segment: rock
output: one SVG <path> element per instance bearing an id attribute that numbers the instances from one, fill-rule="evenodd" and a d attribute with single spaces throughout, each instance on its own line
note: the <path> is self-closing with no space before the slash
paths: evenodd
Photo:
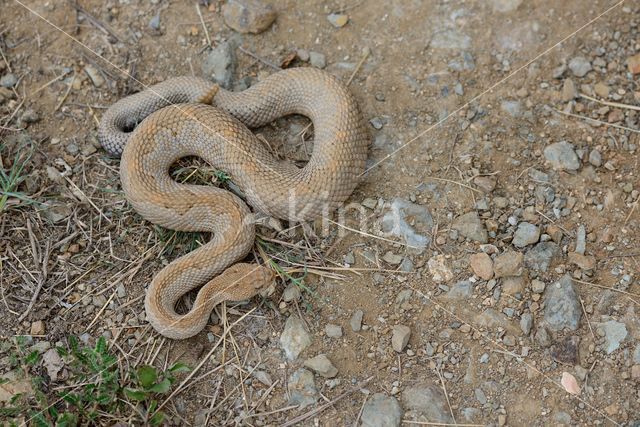
<path id="1" fill-rule="evenodd" d="M 506 13 L 514 11 L 522 4 L 523 0 L 491 0 L 491 4 L 494 11 L 502 13 Z"/>
<path id="2" fill-rule="evenodd" d="M 149 26 L 152 30 L 156 31 L 160 30 L 160 13 L 157 13 L 157 14 L 153 16 L 149 22 Z"/>
<path id="3" fill-rule="evenodd" d="M 2 381 L 0 381 L 0 403 L 8 403 L 17 395 L 22 393 L 25 397 L 32 395 L 34 391 L 31 384 L 31 379 L 19 370 L 14 370 L 2 374 Z"/>
<path id="4" fill-rule="evenodd" d="M 362 413 L 361 419 L 362 427 L 396 427 L 401 425 L 402 410 L 396 398 L 380 393 L 375 393 L 365 404 Z"/>
<path id="5" fill-rule="evenodd" d="M 487 403 L 487 399 L 485 394 L 483 390 L 479 388 L 477 388 L 474 390 L 474 394 L 476 398 L 476 399 L 481 405 L 485 405 Z"/>
<path id="6" fill-rule="evenodd" d="M 479 176 L 474 178 L 474 182 L 479 189 L 488 194 L 494 190 L 496 185 L 496 181 L 494 177 L 488 176 Z"/>
<path id="7" fill-rule="evenodd" d="M 288 389 L 290 397 L 288 403 L 291 405 L 299 405 L 298 409 L 302 409 L 317 402 L 318 394 L 313 375 L 308 369 L 300 368 L 291 375 L 288 380 Z"/>
<path id="8" fill-rule="evenodd" d="M 569 274 L 565 274 L 559 281 L 547 287 L 545 292 L 546 298 L 544 319 L 549 328 L 555 331 L 559 331 L 565 328 L 577 330 L 582 313 L 581 306 L 573 285 L 573 280 Z"/>
<path id="9" fill-rule="evenodd" d="M 578 349 L 580 338 L 576 336 L 569 336 L 554 344 L 551 348 L 551 356 L 556 361 L 567 365 L 574 366 L 578 364 Z"/>
<path id="10" fill-rule="evenodd" d="M 515 277 L 505 277 L 502 282 L 502 289 L 505 294 L 514 296 L 523 292 L 525 288 L 525 279 L 519 275 Z"/>
<path id="11" fill-rule="evenodd" d="M 634 363 L 639 364 L 640 364 L 640 343 L 636 345 L 633 355 L 633 359 Z"/>
<path id="12" fill-rule="evenodd" d="M 569 262 L 574 264 L 583 270 L 587 271 L 594 270 L 596 266 L 596 260 L 594 256 L 586 255 L 582 255 L 576 252 L 569 252 L 568 257 Z"/>
<path id="13" fill-rule="evenodd" d="M 326 67 L 326 59 L 325 55 L 317 52 L 310 52 L 309 54 L 310 62 L 313 67 L 317 68 L 322 69 Z"/>
<path id="14" fill-rule="evenodd" d="M 554 169 L 559 170 L 564 170 L 573 171 L 578 170 L 580 166 L 580 162 L 578 157 L 574 150 L 573 145 L 563 141 L 561 142 L 555 143 L 548 146 L 544 149 L 544 155 Z"/>
<path id="15" fill-rule="evenodd" d="M 258 380 L 261 383 L 268 387 L 270 387 L 273 383 L 271 376 L 267 372 L 260 370 L 256 370 L 255 372 L 254 370 L 252 376 Z"/>
<path id="16" fill-rule="evenodd" d="M 393 252 L 389 251 L 385 253 L 386 254 L 382 257 L 383 261 L 384 261 L 391 265 L 398 265 L 402 262 L 403 258 L 403 256 L 402 255 L 394 254 Z"/>
<path id="17" fill-rule="evenodd" d="M 584 77 L 588 72 L 592 70 L 592 66 L 590 62 L 584 57 L 579 56 L 571 59 L 568 66 L 572 73 L 577 77 Z"/>
<path id="18" fill-rule="evenodd" d="M 444 298 L 448 300 L 460 300 L 465 299 L 471 297 L 473 289 L 473 284 L 469 281 L 461 281 L 453 285 L 449 291 L 445 294 Z"/>
<path id="19" fill-rule="evenodd" d="M 400 291 L 396 297 L 395 302 L 395 304 L 400 305 L 404 304 L 410 300 L 414 292 L 410 289 L 405 289 L 401 291 Z"/>
<path id="20" fill-rule="evenodd" d="M 534 279 L 531 283 L 531 288 L 533 293 L 540 294 L 544 291 L 546 286 L 544 282 L 540 281 L 541 280 Z"/>
<path id="21" fill-rule="evenodd" d="M 397 352 L 402 352 L 408 343 L 411 333 L 410 327 L 403 325 L 396 325 L 393 327 L 392 338 L 392 348 Z"/>
<path id="22" fill-rule="evenodd" d="M 549 347 L 551 344 L 551 339 L 550 339 L 548 331 L 543 327 L 539 327 L 537 331 L 536 330 L 535 338 L 539 345 L 544 348 Z"/>
<path id="23" fill-rule="evenodd" d="M 245 34 L 250 33 L 257 34 L 267 29 L 275 21 L 277 14 L 272 6 L 257 0 L 229 0 L 222 6 L 222 12 L 225 24 L 237 32 Z"/>
<path id="24" fill-rule="evenodd" d="M 586 229 L 584 225 L 580 225 L 577 230 L 576 235 L 576 245 L 575 252 L 579 254 L 584 255 L 586 248 Z"/>
<path id="25" fill-rule="evenodd" d="M 427 246 L 431 243 L 431 239 L 427 235 L 419 234 L 414 228 L 414 226 L 419 227 L 427 233 L 430 232 L 433 226 L 433 219 L 427 208 L 396 197 L 391 204 L 388 211 L 384 215 L 381 222 L 382 231 L 390 235 L 404 239 L 405 243 L 411 247 L 416 253 L 421 254 Z M 408 224 L 411 219 L 412 225 Z"/>
<path id="26" fill-rule="evenodd" d="M 513 117 L 519 117 L 521 114 L 521 104 L 519 101 L 515 100 L 503 100 L 501 103 L 501 110 L 507 113 Z"/>
<path id="27" fill-rule="evenodd" d="M 29 124 L 39 122 L 40 118 L 36 111 L 32 110 L 34 109 L 29 108 L 24 111 L 20 117 L 20 121 L 25 124 Z"/>
<path id="28" fill-rule="evenodd" d="M 636 54 L 636 55 L 628 57 L 627 60 L 627 67 L 630 73 L 635 75 L 636 74 L 640 74 L 640 54 Z"/>
<path id="29" fill-rule="evenodd" d="M 373 128 L 377 130 L 381 130 L 382 129 L 384 125 L 384 121 L 382 118 L 378 117 L 374 117 L 369 121 Z"/>
<path id="30" fill-rule="evenodd" d="M 310 54 L 308 50 L 304 49 L 297 49 L 296 52 L 297 55 L 301 62 L 308 62 L 310 59 Z"/>
<path id="31" fill-rule="evenodd" d="M 596 167 L 600 167 L 602 164 L 602 158 L 601 154 L 597 149 L 596 151 L 595 149 L 590 152 L 589 157 L 589 162 L 592 166 Z"/>
<path id="32" fill-rule="evenodd" d="M 354 332 L 358 332 L 361 330 L 363 318 L 363 311 L 361 310 L 356 310 L 352 316 L 350 320 L 350 324 L 351 328 Z"/>
<path id="33" fill-rule="evenodd" d="M 287 320 L 285 324 L 284 330 L 280 338 L 280 344 L 289 360 L 295 360 L 301 352 L 311 344 L 311 338 L 305 327 L 304 323 L 296 315 L 291 315 Z"/>
<path id="34" fill-rule="evenodd" d="M 599 82 L 594 86 L 594 90 L 597 95 L 603 98 L 608 98 L 610 92 L 610 88 L 605 83 L 601 82 Z"/>
<path id="35" fill-rule="evenodd" d="M 541 242 L 536 245 L 525 254 L 524 259 L 525 266 L 533 270 L 544 272 L 546 272 L 556 257 L 558 257 L 561 253 L 559 246 L 552 242 Z"/>
<path id="36" fill-rule="evenodd" d="M 443 393 L 439 387 L 431 384 L 419 384 L 414 386 L 408 387 L 402 392 L 401 398 L 403 406 L 407 412 L 408 418 L 412 418 L 416 421 L 427 420 L 431 423 L 437 423 L 450 424 L 454 423 L 449 411 L 447 402 Z"/>
<path id="37" fill-rule="evenodd" d="M 475 274 L 479 277 L 484 280 L 490 280 L 493 276 L 493 262 L 489 255 L 483 252 L 474 254 L 470 256 L 470 264 L 471 268 Z"/>
<path id="38" fill-rule="evenodd" d="M 521 315 L 520 323 L 520 327 L 523 333 L 527 336 L 528 336 L 532 328 L 533 322 L 533 315 L 530 313 L 525 313 Z"/>
<path id="39" fill-rule="evenodd" d="M 578 92 L 575 85 L 574 81 L 568 78 L 564 81 L 563 85 L 561 98 L 563 102 L 568 102 L 573 100 L 578 97 Z"/>
<path id="40" fill-rule="evenodd" d="M 94 86 L 98 88 L 102 87 L 105 83 L 105 80 L 102 75 L 98 69 L 91 65 L 87 65 L 84 69 L 85 73 L 87 74 L 91 81 Z"/>
<path id="41" fill-rule="evenodd" d="M 512 334 L 519 334 L 520 330 L 517 326 L 513 325 L 505 315 L 491 308 L 489 308 L 480 314 L 476 315 L 474 319 L 477 327 L 482 327 L 490 329 L 494 329 L 501 328 L 506 330 Z"/>
<path id="42" fill-rule="evenodd" d="M 231 88 L 236 66 L 235 45 L 232 41 L 228 41 L 219 44 L 214 48 L 210 50 L 202 64 L 202 72 L 205 77 L 215 82 L 224 88 L 229 89 Z"/>
<path id="43" fill-rule="evenodd" d="M 30 331 L 30 335 L 44 335 L 45 333 L 45 325 L 43 321 L 39 320 L 39 321 L 32 322 Z"/>
<path id="44" fill-rule="evenodd" d="M 461 235 L 465 237 L 483 244 L 488 242 L 488 234 L 483 223 L 475 210 L 460 216 L 453 221 L 452 228 L 458 231 Z"/>
<path id="45" fill-rule="evenodd" d="M 48 376 L 52 382 L 56 382 L 58 378 L 58 374 L 64 366 L 64 362 L 58 353 L 56 349 L 51 348 L 44 353 L 42 359 L 43 365 L 47 371 Z"/>
<path id="46" fill-rule="evenodd" d="M 327 324 L 325 327 L 325 334 L 330 338 L 339 338 L 343 336 L 343 331 L 341 326 L 332 324 Z"/>
<path id="47" fill-rule="evenodd" d="M 336 376 L 338 372 L 337 368 L 336 368 L 325 354 L 320 354 L 312 358 L 308 359 L 304 362 L 304 366 L 316 372 L 322 376 L 326 378 L 332 378 Z"/>
<path id="48" fill-rule="evenodd" d="M 627 334 L 627 330 L 625 324 L 612 320 L 606 322 L 598 324 L 598 329 L 602 330 L 604 334 L 605 344 L 605 351 L 610 354 L 619 348 L 622 341 L 626 338 Z"/>
<path id="49" fill-rule="evenodd" d="M 514 234 L 512 242 L 516 247 L 523 248 L 527 246 L 532 244 L 537 243 L 540 237 L 540 229 L 536 225 L 526 222 L 522 222 L 518 224 L 518 227 Z"/>
<path id="50" fill-rule="evenodd" d="M 348 23 L 349 19 L 348 15 L 339 13 L 332 13 L 327 16 L 327 20 L 336 28 L 340 28 L 344 26 Z"/>
<path id="51" fill-rule="evenodd" d="M 523 254 L 519 252 L 508 250 L 494 259 L 494 273 L 496 278 L 515 276 L 520 276 L 523 272 Z"/>
<path id="52" fill-rule="evenodd" d="M 285 289 L 283 293 L 283 300 L 286 302 L 296 301 L 300 299 L 301 295 L 301 292 L 299 286 L 298 286 L 294 283 L 290 283 Z"/>
<path id="53" fill-rule="evenodd" d="M 446 264 L 446 257 L 443 255 L 436 255 L 428 260 L 427 264 L 429 271 L 432 276 L 432 280 L 437 283 L 441 283 L 450 281 L 453 277 L 453 274 Z"/>
<path id="54" fill-rule="evenodd" d="M 0 79 L 0 86 L 4 87 L 5 88 L 10 88 L 14 87 L 17 83 L 18 79 L 15 74 L 11 73 L 10 73 L 3 75 Z"/>

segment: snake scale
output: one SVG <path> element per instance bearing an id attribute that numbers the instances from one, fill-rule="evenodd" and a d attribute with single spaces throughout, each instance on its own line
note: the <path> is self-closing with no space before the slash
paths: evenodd
<path id="1" fill-rule="evenodd" d="M 170 263 L 155 276 L 146 292 L 145 307 L 147 319 L 158 332 L 169 338 L 182 339 L 193 336 L 204 328 L 214 307 L 221 302 L 248 300 L 274 281 L 272 269 L 257 264 L 241 263 L 252 248 L 255 236 L 253 217 L 245 202 L 236 195 L 218 187 L 178 183 L 170 177 L 170 168 L 180 157 L 195 156 L 202 158 L 213 167 L 226 173 L 243 192 L 249 205 L 268 215 L 290 221 L 301 221 L 314 219 L 337 208 L 351 194 L 364 170 L 369 139 L 359 108 L 353 96 L 341 81 L 326 72 L 310 68 L 295 68 L 277 72 L 244 91 L 232 93 L 205 79 L 193 77 L 175 77 L 119 100 L 105 112 L 98 130 L 99 141 L 110 155 L 121 156 L 120 177 L 127 200 L 142 217 L 151 222 L 173 230 L 212 232 L 212 238 L 208 243 Z M 314 145 L 310 160 L 302 169 L 290 162 L 278 159 L 248 128 L 260 127 L 289 114 L 301 114 L 311 119 L 314 129 Z M 181 296 L 195 288 L 200 288 L 191 311 L 179 315 L 174 308 Z"/>

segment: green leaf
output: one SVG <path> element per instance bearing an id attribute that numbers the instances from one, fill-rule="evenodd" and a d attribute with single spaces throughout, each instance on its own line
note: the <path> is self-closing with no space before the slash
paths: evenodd
<path id="1" fill-rule="evenodd" d="M 30 365 L 34 365 L 39 361 L 40 357 L 39 351 L 35 350 L 31 352 L 25 359 L 26 364 Z"/>
<path id="2" fill-rule="evenodd" d="M 97 341 L 95 347 L 95 351 L 100 354 L 105 354 L 107 351 L 106 338 L 105 340 L 104 336 L 100 336 Z"/>
<path id="3" fill-rule="evenodd" d="M 155 393 L 165 393 L 169 390 L 171 386 L 171 382 L 169 379 L 165 378 L 160 382 L 151 386 L 148 390 Z"/>
<path id="4" fill-rule="evenodd" d="M 56 427 L 74 427 L 78 425 L 78 417 L 74 414 L 65 412 L 58 417 L 56 421 Z"/>
<path id="5" fill-rule="evenodd" d="M 138 368 L 137 372 L 137 376 L 139 383 L 143 388 L 147 389 L 155 383 L 157 379 L 157 372 L 155 367 L 147 365 L 143 365 Z"/>
<path id="6" fill-rule="evenodd" d="M 149 421 L 152 426 L 157 426 L 161 425 L 164 420 L 164 413 L 160 411 L 161 412 L 156 412 L 151 418 Z"/>
<path id="7" fill-rule="evenodd" d="M 147 392 L 140 390 L 133 389 L 129 388 L 124 388 L 124 392 L 127 397 L 131 399 L 139 401 L 143 401 L 145 400 L 147 396 Z"/>
<path id="8" fill-rule="evenodd" d="M 191 371 L 191 368 L 185 364 L 180 362 L 178 362 L 174 364 L 167 370 L 172 373 L 189 372 Z"/>

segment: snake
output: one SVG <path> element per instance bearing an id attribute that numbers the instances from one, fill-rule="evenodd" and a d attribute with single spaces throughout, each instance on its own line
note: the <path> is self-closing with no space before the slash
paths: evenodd
<path id="1" fill-rule="evenodd" d="M 145 220 L 169 229 L 187 232 L 208 232 L 213 237 L 200 247 L 172 261 L 155 275 L 146 290 L 144 303 L 146 319 L 158 333 L 171 339 L 184 339 L 194 336 L 205 328 L 212 311 L 219 303 L 249 300 L 272 286 L 276 278 L 274 267 L 253 262 L 242 262 L 254 246 L 256 213 L 296 223 L 317 219 L 332 212 L 345 202 L 357 185 L 365 169 L 369 139 L 362 113 L 354 96 L 342 81 L 325 71 L 309 67 L 298 67 L 275 72 L 245 90 L 234 92 L 203 78 L 188 76 L 173 77 L 118 100 L 106 110 L 98 127 L 98 140 L 109 155 L 120 156 L 120 181 L 127 201 Z M 302 166 L 278 157 L 252 130 L 269 124 L 287 115 L 302 115 L 310 119 L 313 126 L 313 148 L 308 162 Z M 221 187 L 177 182 L 171 175 L 171 167 L 181 158 L 197 156 L 217 170 L 224 172 L 239 189 L 243 198 Z M 186 313 L 178 313 L 176 305 L 183 295 L 197 288 L 197 293 L 192 306 Z"/>

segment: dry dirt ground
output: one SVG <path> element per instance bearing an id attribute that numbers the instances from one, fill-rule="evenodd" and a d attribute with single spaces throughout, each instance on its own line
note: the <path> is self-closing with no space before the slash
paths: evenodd
<path id="1" fill-rule="evenodd" d="M 123 0 L 66 2 L 1 0 L 0 5 L 0 120 L 2 168 L 8 176 L 13 170 L 22 180 L 3 177 L 0 235 L 0 374 L 14 379 L 0 386 L 3 409 L 17 404 L 22 410 L 1 413 L 0 423 L 33 424 L 35 412 L 50 405 L 60 412 L 75 410 L 59 398 L 61 391 L 83 387 L 65 358 L 61 362 L 48 350 L 67 346 L 72 335 L 91 346 L 104 335 L 125 382 L 142 362 L 164 367 L 179 360 L 196 369 L 191 377 L 180 374 L 163 409 L 168 425 L 212 425 L 387 425 L 431 423 L 478 425 L 640 425 L 640 235 L 638 125 L 639 2 L 511 0 L 269 1 L 277 11 L 277 21 L 261 34 L 240 34 L 224 24 L 220 2 Z M 207 37 L 216 50 L 232 39 L 230 86 L 240 89 L 275 71 L 275 66 L 312 66 L 305 55 L 310 51 L 316 67 L 324 54 L 327 71 L 349 83 L 371 128 L 370 168 L 349 201 L 364 204 L 365 222 L 356 211 L 347 213 L 342 227 L 332 224 L 324 234 L 317 223 L 280 232 L 260 226 L 254 258 L 276 262 L 282 273 L 272 296 L 218 309 L 204 332 L 181 343 L 161 338 L 144 321 L 144 288 L 162 267 L 209 237 L 164 231 L 142 220 L 126 202 L 119 183 L 118 164 L 98 146 L 95 127 L 107 107 L 123 96 L 174 75 L 200 75 L 210 53 Z M 260 132 L 283 154 L 304 159 L 309 137 L 303 118 L 283 119 Z M 407 248 L 405 237 L 381 232 L 394 201 L 408 212 L 406 227 L 430 241 L 424 249 Z M 117 413 L 100 412 L 97 425 L 142 424 L 148 402 L 123 404 Z M 212 171 L 186 163 L 174 171 L 180 177 L 212 182 Z M 42 352 L 30 366 L 15 362 L 16 337 L 26 335 L 27 352 Z M 7 396 L 33 375 L 43 379 L 13 404 Z M 306 345 L 293 361 L 284 354 L 288 337 Z M 327 17 L 335 12 L 349 16 L 345 26 L 335 27 Z M 52 410 L 38 418 L 54 424 Z M 307 361 L 324 353 L 330 361 Z"/>

